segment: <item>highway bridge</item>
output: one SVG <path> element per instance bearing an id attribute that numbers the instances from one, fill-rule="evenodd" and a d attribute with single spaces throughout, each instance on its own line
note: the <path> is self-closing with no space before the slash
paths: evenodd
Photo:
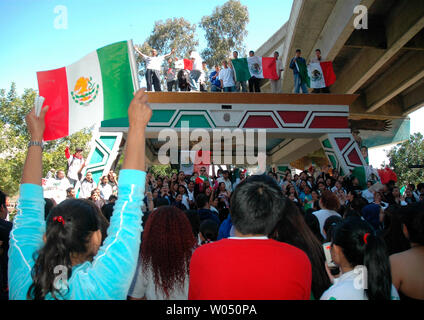
<path id="1" fill-rule="evenodd" d="M 169 128 L 177 130 L 180 136 L 183 122 L 188 123 L 191 131 L 197 128 L 203 128 L 211 134 L 216 129 L 246 130 L 254 128 L 268 130 L 265 149 L 267 165 L 275 167 L 290 165 L 299 169 L 309 166 L 313 157 L 324 159 L 334 167 L 345 172 L 364 164 L 364 160 L 351 134 L 351 130 L 358 130 L 363 144 L 370 147 L 399 142 L 408 138 L 410 131 L 408 115 L 424 105 L 424 0 L 294 0 L 289 20 L 282 22 L 282 27 L 254 53 L 258 56 L 272 56 L 274 51 L 279 51 L 285 70 L 282 75 L 282 94 L 270 94 L 270 83 L 265 80 L 261 82 L 262 94 L 246 93 L 148 93 L 153 112 L 153 116 L 147 131 L 146 151 L 148 164 L 158 163 L 158 152 L 164 143 L 158 140 L 160 131 Z M 315 56 L 315 49 L 320 49 L 324 60 L 333 61 L 337 81 L 330 89 L 332 94 L 321 94 L 299 95 L 293 94 L 293 72 L 288 66 L 298 47 L 302 50 L 302 56 L 309 60 Z M 95 148 L 90 152 L 88 169 L 98 177 L 116 165 L 123 147 L 128 124 L 127 118 L 102 123 Z M 222 139 L 222 151 L 225 143 L 233 145 L 233 156 L 237 155 L 237 141 L 231 137 Z M 358 23 L 366 28 L 357 29 Z"/>

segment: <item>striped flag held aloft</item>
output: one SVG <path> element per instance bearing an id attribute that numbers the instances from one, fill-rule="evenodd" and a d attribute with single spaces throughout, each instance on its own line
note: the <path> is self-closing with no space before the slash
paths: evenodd
<path id="1" fill-rule="evenodd" d="M 262 57 L 255 56 L 251 57 L 231 60 L 234 70 L 237 81 L 245 81 L 249 80 L 253 76 L 259 79 L 269 79 L 278 80 L 277 67 L 275 58 L 271 57 Z"/>
<path id="2" fill-rule="evenodd" d="M 126 117 L 128 107 L 133 97 L 133 93 L 138 89 L 138 85 L 132 41 L 122 41 L 101 48 L 89 54 L 77 62 L 69 66 L 53 70 L 37 72 L 39 95 L 45 98 L 45 104 L 50 106 L 45 118 L 46 128 L 44 134 L 45 141 L 58 139 L 72 134 L 80 130 L 105 120 Z"/>

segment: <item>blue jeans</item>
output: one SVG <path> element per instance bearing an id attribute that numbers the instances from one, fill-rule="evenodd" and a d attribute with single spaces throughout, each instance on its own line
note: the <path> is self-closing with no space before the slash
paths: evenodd
<path id="1" fill-rule="evenodd" d="M 221 88 L 214 85 L 212 85 L 211 88 L 211 92 L 220 92 L 223 90 Z"/>
<path id="2" fill-rule="evenodd" d="M 302 92 L 305 94 L 309 93 L 307 88 L 306 83 L 302 82 L 301 78 L 299 73 L 295 74 L 294 75 L 294 81 L 295 93 L 300 93 L 300 89 L 302 89 Z"/>
<path id="3" fill-rule="evenodd" d="M 190 73 L 190 79 L 191 91 L 200 91 L 200 88 L 199 79 L 201 75 L 201 71 L 197 70 L 192 70 Z"/>
<path id="4" fill-rule="evenodd" d="M 236 92 L 236 90 L 235 86 L 231 86 L 233 87 L 224 87 L 224 92 Z"/>
<path id="5" fill-rule="evenodd" d="M 237 81 L 235 86 L 236 88 L 236 92 L 240 92 L 240 91 L 244 92 L 248 92 L 247 88 L 247 84 L 246 81 L 241 81 L 243 82 Z"/>

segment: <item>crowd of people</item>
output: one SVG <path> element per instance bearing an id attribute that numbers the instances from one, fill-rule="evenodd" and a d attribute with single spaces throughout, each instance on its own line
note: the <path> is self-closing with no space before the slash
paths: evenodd
<path id="1" fill-rule="evenodd" d="M 238 51 L 234 51 L 231 58 L 225 59 L 220 64 L 214 65 L 211 72 L 207 65 L 198 52 L 194 51 L 189 51 L 189 57 L 193 64 L 191 70 L 184 69 L 184 64 L 177 65 L 178 58 L 171 58 L 171 55 L 175 53 L 175 49 L 165 55 L 159 56 L 157 50 L 153 49 L 150 56 L 143 54 L 140 48 L 135 47 L 136 51 L 146 63 L 146 71 L 145 75 L 148 91 L 162 91 L 161 81 L 162 75 L 168 92 L 177 91 L 226 92 L 261 92 L 260 86 L 261 80 L 253 76 L 247 81 L 238 81 L 232 63 L 232 59 L 238 59 L 239 55 Z M 306 66 L 306 60 L 301 57 L 301 50 L 297 49 L 295 57 L 290 61 L 290 67 L 293 71 L 294 77 L 294 93 L 300 93 L 300 88 L 304 94 L 309 93 L 307 85 L 305 81 L 300 75 L 300 71 L 296 63 L 302 61 Z M 276 61 L 276 72 L 278 79 L 270 81 L 272 93 L 282 93 L 282 86 L 281 75 L 284 70 L 278 50 L 272 55 Z M 321 50 L 317 49 L 315 58 L 311 59 L 311 63 L 322 61 Z M 312 93 L 330 93 L 329 87 L 319 89 L 313 89 Z M 249 57 L 255 57 L 255 52 L 249 50 Z M 166 67 L 163 69 L 163 63 L 167 59 Z"/>
<path id="2" fill-rule="evenodd" d="M 421 273 L 424 266 L 424 183 L 408 185 L 403 196 L 393 180 L 384 185 L 370 180 L 366 188 L 362 187 L 357 177 L 340 175 L 328 166 L 295 174 L 291 171 L 248 176 L 246 170 L 237 168 L 209 173 L 207 166 L 189 176 L 182 171 L 168 176 L 156 176 L 147 170 L 144 163 L 144 132 L 151 115 L 144 90 L 139 90 L 129 107 L 129 130 L 122 168 L 118 176 L 112 171 L 96 185 L 90 172 L 83 178 L 77 175 L 84 163 L 79 147 L 72 157 L 67 150 L 68 161 L 74 157 L 81 162 L 76 166 L 68 165 L 68 177 L 57 176 L 58 180 L 69 179 L 69 171 L 77 170 L 75 185 L 81 184 L 78 196 L 69 191 L 68 198 L 57 203 L 46 197 L 42 185 L 42 147 L 34 144 L 29 147 L 21 181 L 18 211 L 13 223 L 5 220 L 7 215 L 6 194 L 0 191 L 1 279 L 3 298 L 18 299 L 111 299 L 272 300 L 367 300 L 424 299 L 424 278 Z M 43 134 L 45 109 L 38 118 L 32 110 L 26 119 L 32 141 L 38 141 Z M 326 248 L 330 253 L 330 259 L 326 258 Z"/>

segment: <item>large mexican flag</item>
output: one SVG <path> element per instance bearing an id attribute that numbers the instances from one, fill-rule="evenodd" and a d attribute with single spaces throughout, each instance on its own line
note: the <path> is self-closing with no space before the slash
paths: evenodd
<path id="1" fill-rule="evenodd" d="M 234 70 L 237 81 L 247 81 L 253 76 L 260 79 L 269 79 L 278 80 L 279 78 L 277 72 L 276 60 L 272 57 L 262 57 L 255 56 L 251 57 L 231 60 Z"/>
<path id="2" fill-rule="evenodd" d="M 44 106 L 48 105 L 49 109 L 45 117 L 46 128 L 44 134 L 45 141 L 61 138 L 72 134 L 84 128 L 89 127 L 104 120 L 126 117 L 128 107 L 132 99 L 134 92 L 138 89 L 138 85 L 132 41 L 122 41 L 104 47 L 89 54 L 77 62 L 69 66 L 53 70 L 37 72 L 39 95 L 45 98 Z"/>
<path id="3" fill-rule="evenodd" d="M 336 76 L 333 69 L 333 64 L 330 60 L 326 62 L 314 63 L 310 63 L 308 66 L 308 74 L 310 78 L 311 88 L 323 88 L 328 87 L 335 83 L 336 79 Z"/>

